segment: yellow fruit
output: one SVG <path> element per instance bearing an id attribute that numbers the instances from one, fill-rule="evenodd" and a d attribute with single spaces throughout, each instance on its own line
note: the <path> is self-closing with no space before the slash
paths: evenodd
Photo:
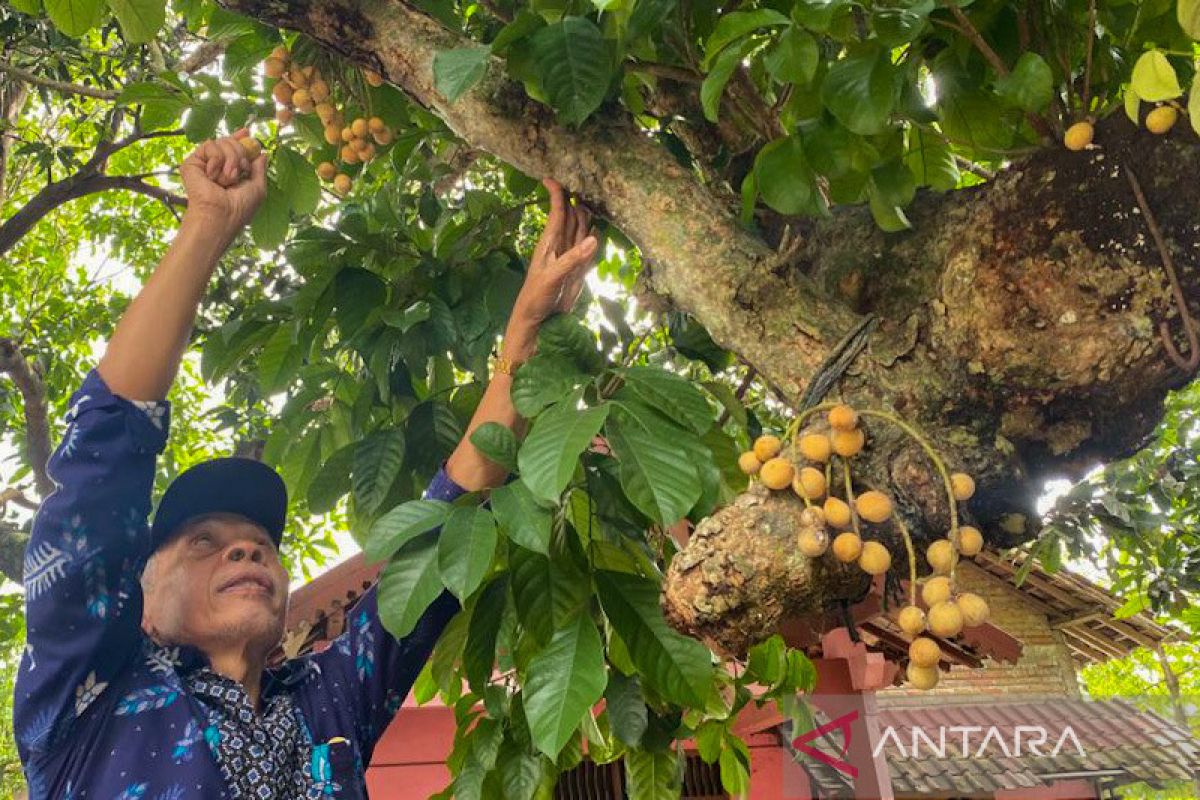
<path id="1" fill-rule="evenodd" d="M 933 605 L 929 610 L 927 620 L 930 632 L 939 637 L 946 638 L 956 636 L 961 632 L 964 622 L 964 617 L 956 602 L 947 600 Z"/>
<path id="2" fill-rule="evenodd" d="M 353 146 L 359 154 L 361 159 L 362 156 L 368 149 L 373 147 L 369 140 L 356 138 L 351 142 L 351 146 Z"/>
<path id="3" fill-rule="evenodd" d="M 296 108 L 303 113 L 309 113 L 314 110 L 315 106 L 309 93 L 306 89 L 296 89 L 293 95 L 292 101 Z"/>
<path id="4" fill-rule="evenodd" d="M 858 560 L 859 566 L 867 573 L 873 576 L 884 574 L 890 569 L 892 560 L 890 552 L 880 542 L 868 541 L 863 544 L 861 553 Z"/>
<path id="5" fill-rule="evenodd" d="M 289 61 L 290 55 L 286 47 L 282 45 L 275 47 L 271 54 L 271 57 L 284 62 Z"/>
<path id="6" fill-rule="evenodd" d="M 330 95 L 330 91 L 327 83 L 319 78 L 312 82 L 309 88 L 311 96 L 315 102 L 322 102 L 328 99 Z"/>
<path id="7" fill-rule="evenodd" d="M 373 133 L 372 135 L 376 143 L 381 146 L 386 146 L 391 144 L 394 139 L 394 134 L 390 131 L 392 130 L 384 128 L 386 129 Z"/>
<path id="8" fill-rule="evenodd" d="M 275 116 L 278 123 L 282 125 L 286 125 L 292 121 L 294 114 L 290 108 L 286 107 L 281 107 L 276 110 Z"/>
<path id="9" fill-rule="evenodd" d="M 938 576 L 927 579 L 923 585 L 921 591 L 922 598 L 926 605 L 932 608 L 934 606 L 950 599 L 952 592 L 952 588 L 949 578 L 942 576 Z"/>
<path id="10" fill-rule="evenodd" d="M 961 526 L 958 531 L 958 544 L 959 552 L 964 556 L 971 557 L 976 555 L 982 550 L 983 544 L 983 536 L 977 528 L 970 526 Z"/>
<path id="11" fill-rule="evenodd" d="M 380 87 L 383 83 L 383 77 L 378 73 L 369 69 L 364 69 L 363 72 L 366 82 L 373 87 Z"/>
<path id="12" fill-rule="evenodd" d="M 359 158 L 357 150 L 351 144 L 345 144 L 340 151 L 340 157 L 342 161 L 348 164 L 353 164 L 358 162 Z"/>
<path id="13" fill-rule="evenodd" d="M 333 190 L 339 195 L 345 195 L 350 191 L 352 183 L 351 178 L 345 174 L 339 174 L 335 176 L 333 183 Z"/>
<path id="14" fill-rule="evenodd" d="M 1167 133 L 1175 124 L 1179 116 L 1176 108 L 1170 105 L 1164 105 L 1156 108 L 1149 112 L 1146 118 L 1145 123 L 1148 130 L 1153 133 L 1161 135 Z"/>
<path id="15" fill-rule="evenodd" d="M 256 158 L 261 154 L 262 150 L 260 142 L 251 136 L 247 136 L 237 140 L 245 152 L 248 158 L 252 160 Z"/>
<path id="16" fill-rule="evenodd" d="M 872 523 L 881 523 L 889 519 L 892 513 L 892 504 L 889 498 L 881 492 L 872 490 L 863 493 L 856 498 L 855 504 L 857 512 L 862 519 Z"/>
<path id="17" fill-rule="evenodd" d="M 319 74 L 316 69 L 315 65 L 307 65 L 300 68 L 306 78 L 311 82 L 319 78 Z"/>
<path id="18" fill-rule="evenodd" d="M 858 421 L 858 415 L 850 406 L 842 404 L 834 407 L 829 411 L 828 420 L 830 425 L 834 430 L 849 431 L 853 430 L 857 427 Z"/>
<path id="19" fill-rule="evenodd" d="M 802 554 L 810 558 L 818 558 L 827 551 L 829 544 L 828 533 L 823 529 L 805 529 L 798 534 L 797 541 L 798 547 Z"/>
<path id="20" fill-rule="evenodd" d="M 340 129 L 332 125 L 326 125 L 324 129 L 324 138 L 327 143 L 331 145 L 339 145 L 341 142 Z"/>
<path id="21" fill-rule="evenodd" d="M 374 145 L 368 142 L 365 147 L 360 149 L 359 156 L 364 163 L 369 161 L 375 157 L 376 153 L 376 149 Z"/>
<path id="22" fill-rule="evenodd" d="M 317 175 L 323 180 L 329 181 L 333 179 L 337 173 L 336 166 L 330 162 L 322 162 L 316 169 Z"/>
<path id="23" fill-rule="evenodd" d="M 984 623 L 988 618 L 990 610 L 986 601 L 976 593 L 963 592 L 957 599 L 956 604 L 963 618 L 964 627 L 975 627 Z"/>
<path id="24" fill-rule="evenodd" d="M 934 667 L 940 662 L 941 656 L 940 648 L 934 640 L 927 637 L 919 637 L 912 641 L 909 648 L 909 658 L 911 663 L 921 667 Z"/>
<path id="25" fill-rule="evenodd" d="M 859 536 L 852 532 L 848 531 L 837 535 L 832 544 L 833 553 L 838 560 L 847 564 L 856 561 L 862 553 L 863 545 Z"/>
<path id="26" fill-rule="evenodd" d="M 814 527 L 823 529 L 826 525 L 826 518 L 823 509 L 815 506 L 811 506 L 804 509 L 801 513 L 801 524 L 806 527 Z"/>
<path id="27" fill-rule="evenodd" d="M 787 489 L 791 484 L 796 471 L 793 466 L 786 458 L 774 457 L 764 462 L 759 473 L 759 478 L 766 487 L 773 490 Z"/>
<path id="28" fill-rule="evenodd" d="M 378 117 L 373 117 L 368 120 L 368 128 L 371 133 L 375 133 L 385 129 L 386 125 L 382 119 Z"/>
<path id="29" fill-rule="evenodd" d="M 287 83 L 281 81 L 274 86 L 272 90 L 272 94 L 275 100 L 281 104 L 287 106 L 292 104 L 294 91 Z"/>
<path id="30" fill-rule="evenodd" d="M 369 130 L 367 121 L 361 117 L 352 121 L 350 128 L 355 137 L 359 138 L 363 138 L 368 134 Z"/>
<path id="31" fill-rule="evenodd" d="M 824 503 L 823 508 L 828 524 L 836 528 L 845 528 L 850 526 L 852 522 L 850 507 L 845 502 L 838 498 L 834 497 L 828 497 Z"/>
<path id="32" fill-rule="evenodd" d="M 349 143 L 353 141 L 355 137 L 352 130 L 350 126 L 342 127 L 341 134 L 341 138 L 343 142 Z"/>
<path id="33" fill-rule="evenodd" d="M 954 561 L 954 549 L 952 543 L 947 539 L 938 539 L 931 543 L 926 552 L 926 558 L 931 567 L 936 574 L 945 575 L 951 571 Z"/>
<path id="34" fill-rule="evenodd" d="M 1091 144 L 1094 134 L 1094 129 L 1091 123 L 1086 121 L 1082 121 L 1074 124 L 1068 128 L 1064 136 L 1064 143 L 1067 149 L 1074 151 L 1081 151 Z"/>
<path id="35" fill-rule="evenodd" d="M 920 667 L 914 664 L 910 663 L 906 671 L 907 678 L 909 683 L 913 688 L 924 691 L 932 689 L 937 685 L 940 675 L 939 671 L 937 667 Z"/>
<path id="36" fill-rule="evenodd" d="M 804 467 L 797 472 L 793 480 L 793 489 L 800 496 L 815 501 L 824 497 L 827 487 L 824 472 L 812 467 Z"/>
<path id="37" fill-rule="evenodd" d="M 757 458 L 764 463 L 778 455 L 781 449 L 781 442 L 779 438 L 773 435 L 762 435 L 757 438 L 753 444 L 753 450 Z"/>
<path id="38" fill-rule="evenodd" d="M 851 430 L 836 430 L 832 432 L 831 441 L 834 452 L 843 457 L 851 457 L 859 453 L 865 445 L 865 434 L 860 428 Z"/>
<path id="39" fill-rule="evenodd" d="M 303 69 L 294 66 L 288 72 L 286 77 L 289 83 L 296 89 L 308 87 L 309 82 L 309 78 Z"/>
<path id="40" fill-rule="evenodd" d="M 821 463 L 828 462 L 832 452 L 832 446 L 828 437 L 822 434 L 808 434 L 801 437 L 798 444 L 800 452 L 806 459 Z"/>
<path id="41" fill-rule="evenodd" d="M 286 66 L 283 60 L 273 56 L 267 58 L 264 63 L 264 72 L 268 78 L 277 79 L 283 76 L 286 70 Z"/>
<path id="42" fill-rule="evenodd" d="M 916 636 L 925 630 L 926 622 L 926 617 L 924 611 L 917 606 L 911 605 L 902 609 L 899 614 L 897 619 L 897 623 L 903 632 L 910 636 Z"/>
<path id="43" fill-rule="evenodd" d="M 332 121 L 335 114 L 335 110 L 333 106 L 326 102 L 317 102 L 314 108 L 315 113 L 324 125 L 329 125 Z"/>
<path id="44" fill-rule="evenodd" d="M 739 456 L 738 465 L 742 472 L 748 475 L 755 475 L 760 471 L 762 464 L 752 451 L 746 451 Z"/>
<path id="45" fill-rule="evenodd" d="M 952 493 L 956 501 L 962 502 L 970 499 L 975 494 L 975 483 L 972 477 L 964 473 L 955 473 L 950 476 Z"/>

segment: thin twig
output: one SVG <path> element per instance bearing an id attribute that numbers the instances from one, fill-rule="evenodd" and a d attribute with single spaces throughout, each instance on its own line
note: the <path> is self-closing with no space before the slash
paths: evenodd
<path id="1" fill-rule="evenodd" d="M 1086 47 L 1085 71 L 1083 77 L 1084 83 L 1082 91 L 1082 100 L 1083 110 L 1085 114 L 1089 112 L 1091 75 L 1093 60 L 1093 53 L 1097 12 L 1095 0 L 1089 0 L 1088 33 Z"/>
<path id="2" fill-rule="evenodd" d="M 0 61 L 0 72 L 5 72 L 29 84 L 46 88 L 62 93 L 83 96 L 103 100 L 115 100 L 120 93 L 112 90 L 105 90 L 41 77 L 32 72 Z"/>

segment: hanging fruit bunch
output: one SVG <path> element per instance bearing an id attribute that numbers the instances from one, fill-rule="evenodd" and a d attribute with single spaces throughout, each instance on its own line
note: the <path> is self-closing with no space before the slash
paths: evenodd
<path id="1" fill-rule="evenodd" d="M 905 544 L 909 570 L 909 604 L 900 611 L 897 624 L 912 639 L 907 670 L 909 685 L 923 690 L 937 685 L 941 649 L 933 637 L 948 638 L 985 621 L 989 612 L 986 602 L 976 594 L 956 591 L 955 572 L 960 556 L 974 556 L 982 550 L 983 538 L 977 527 L 959 524 L 958 504 L 966 501 L 975 493 L 974 479 L 963 473 L 949 473 L 942 458 L 919 431 L 893 415 L 873 410 L 856 411 L 845 404 L 817 406 L 796 417 L 783 438 L 792 443 L 789 456 L 783 454 L 785 442 L 775 435 L 763 435 L 738 459 L 741 470 L 772 492 L 794 493 L 804 502 L 804 524 L 796 535 L 796 549 L 810 559 L 821 559 L 828 551 L 840 564 L 855 564 L 871 577 L 884 574 L 892 567 L 892 552 L 874 536 L 893 529 Z M 942 478 L 949 502 L 950 528 L 947 537 L 932 541 L 925 554 L 932 574 L 920 585 L 920 595 L 927 612 L 918 603 L 918 565 L 909 530 L 886 494 L 871 487 L 856 494 L 853 464 L 868 442 L 860 421 L 861 417 L 897 425 L 921 446 Z M 804 423 L 820 411 L 826 411 L 827 430 L 808 429 L 800 435 Z"/>

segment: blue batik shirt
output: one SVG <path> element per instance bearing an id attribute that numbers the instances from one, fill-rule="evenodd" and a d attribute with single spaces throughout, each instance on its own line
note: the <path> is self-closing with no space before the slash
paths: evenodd
<path id="1" fill-rule="evenodd" d="M 218 706 L 195 691 L 195 676 L 207 667 L 207 659 L 196 648 L 160 648 L 142 632 L 141 569 L 150 553 L 148 520 L 156 456 L 166 445 L 169 417 L 168 403 L 135 403 L 114 394 L 94 370 L 73 397 L 63 440 L 48 464 L 58 488 L 42 505 L 34 521 L 24 566 L 28 638 L 14 692 L 14 729 L 32 800 L 163 800 L 236 798 L 222 771 Z M 397 711 L 458 603 L 446 592 L 428 608 L 412 633 L 399 642 L 381 626 L 373 587 L 347 615 L 347 630 L 323 652 L 294 659 L 263 676 L 263 704 L 286 692 L 301 736 L 307 796 L 325 798 L 366 798 L 364 772 L 377 740 Z M 449 501 L 465 492 L 440 470 L 424 496 Z"/>

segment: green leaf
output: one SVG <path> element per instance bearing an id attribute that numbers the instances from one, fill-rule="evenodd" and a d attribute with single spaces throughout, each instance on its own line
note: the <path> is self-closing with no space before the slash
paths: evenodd
<path id="1" fill-rule="evenodd" d="M 933 2 L 915 3 L 910 7 L 874 7 L 871 13 L 872 25 L 880 42 L 889 47 L 897 47 L 916 39 L 924 28 L 928 14 L 934 7 Z"/>
<path id="2" fill-rule="evenodd" d="M 1151 50 L 1142 54 L 1134 65 L 1131 81 L 1131 87 L 1142 100 L 1149 102 L 1159 102 L 1173 99 L 1181 96 L 1183 92 L 1175 71 L 1164 53 L 1158 50 Z"/>
<path id="3" fill-rule="evenodd" d="M 763 28 L 790 24 L 790 18 L 772 8 L 761 8 L 750 11 L 737 11 L 721 16 L 705 45 L 705 56 L 702 66 L 708 70 L 716 57 L 730 44 L 746 35 Z"/>
<path id="4" fill-rule="evenodd" d="M 105 7 L 103 0 L 44 0 L 47 14 L 56 27 L 67 36 L 78 37 L 100 24 L 104 17 Z"/>
<path id="5" fill-rule="evenodd" d="M 652 407 L 699 434 L 708 430 L 715 421 L 715 417 L 705 397 L 691 381 L 661 368 L 648 366 L 635 366 L 621 370 L 620 375 L 624 381 L 624 388 Z"/>
<path id="6" fill-rule="evenodd" d="M 899 98 L 899 92 L 888 50 L 874 45 L 855 48 L 849 56 L 832 64 L 821 85 L 821 99 L 826 108 L 848 129 L 861 135 L 874 135 L 884 131 Z"/>
<path id="7" fill-rule="evenodd" d="M 109 5 L 119 22 L 125 39 L 133 45 L 151 41 L 162 27 L 165 21 L 166 0 L 108 0 Z"/>
<path id="8" fill-rule="evenodd" d="M 552 516 L 550 510 L 539 505 L 523 481 L 514 481 L 491 491 L 490 502 L 496 519 L 511 541 L 529 550 L 549 556 Z"/>
<path id="9" fill-rule="evenodd" d="M 644 417 L 633 418 L 628 413 L 611 415 L 605 427 L 608 442 L 618 462 L 620 483 L 629 499 L 641 512 L 662 525 L 670 525 L 682 518 L 701 495 L 701 486 L 696 468 L 685 450 L 679 447 L 666 426 Z"/>
<path id="10" fill-rule="evenodd" d="M 888 201 L 873 182 L 868 187 L 869 199 L 869 208 L 877 225 L 886 232 L 897 232 L 911 228 L 911 224 L 901 207 Z"/>
<path id="11" fill-rule="evenodd" d="M 520 623 L 540 643 L 548 642 L 556 629 L 563 626 L 582 608 L 589 598 L 590 587 L 586 576 L 579 573 L 569 559 L 561 558 L 552 559 L 513 544 L 510 548 L 510 578 L 514 603 Z"/>
<path id="12" fill-rule="evenodd" d="M 748 793 L 750 784 L 749 772 L 747 766 L 733 748 L 722 750 L 719 761 L 722 785 L 726 792 L 735 797 L 743 797 Z"/>
<path id="13" fill-rule="evenodd" d="M 365 324 L 372 310 L 385 302 L 387 291 L 386 286 L 381 279 L 369 271 L 358 268 L 342 269 L 336 276 L 334 287 L 335 305 L 335 316 L 342 339 L 350 339 Z"/>
<path id="14" fill-rule="evenodd" d="M 508 578 L 502 575 L 489 583 L 480 594 L 472 612 L 462 659 L 464 671 L 473 692 L 481 695 L 491 676 L 495 659 L 497 639 L 502 619 L 508 603 Z"/>
<path id="15" fill-rule="evenodd" d="M 354 460 L 353 490 L 358 512 L 369 516 L 377 511 L 394 483 L 403 463 L 405 450 L 405 437 L 403 429 L 394 428 L 375 432 L 360 441 L 356 450 Z"/>
<path id="16" fill-rule="evenodd" d="M 781 214 L 790 215 L 811 214 L 815 215 L 824 213 L 825 207 L 816 183 L 816 177 L 809 165 L 800 138 L 794 135 L 778 139 L 764 146 L 756 156 L 754 170 L 758 187 L 766 203 Z"/>
<path id="17" fill-rule="evenodd" d="M 648 712 L 639 681 L 636 677 L 628 677 L 615 670 L 610 673 L 607 689 L 605 690 L 606 706 L 614 735 L 627 746 L 637 748 L 647 728 Z"/>
<path id="18" fill-rule="evenodd" d="M 724 89 L 743 56 L 749 45 L 727 48 L 720 54 L 703 80 L 700 91 L 700 96 L 702 108 L 705 118 L 714 123 L 718 121 L 720 105 Z"/>
<path id="19" fill-rule="evenodd" d="M 266 196 L 256 212 L 251 222 L 251 235 L 254 242 L 261 250 L 273 250 L 285 240 L 289 226 L 289 203 L 288 199 L 273 180 L 268 180 Z"/>
<path id="20" fill-rule="evenodd" d="M 1124 92 L 1123 103 L 1124 110 L 1127 116 L 1134 125 L 1140 125 L 1140 109 L 1141 101 L 1136 92 L 1130 87 Z"/>
<path id="21" fill-rule="evenodd" d="M 320 181 L 313 166 L 303 155 L 288 147 L 278 147 L 273 156 L 277 181 L 280 189 L 287 198 L 292 210 L 299 215 L 309 214 L 316 210 L 320 196 Z"/>
<path id="22" fill-rule="evenodd" d="M 518 367 L 513 378 L 510 394 L 514 407 L 524 417 L 534 417 L 546 407 L 561 400 L 588 380 L 588 376 L 581 372 L 572 361 L 560 355 L 539 353 Z"/>
<path id="23" fill-rule="evenodd" d="M 725 731 L 725 726 L 715 720 L 706 720 L 696 732 L 694 738 L 698 753 L 703 761 L 710 764 L 715 763 L 719 758 L 724 741 Z"/>
<path id="24" fill-rule="evenodd" d="M 377 563 L 390 557 L 403 545 L 414 538 L 443 524 L 453 507 L 444 501 L 427 499 L 419 499 L 407 502 L 393 508 L 374 522 L 370 529 L 364 549 L 364 557 L 368 563 Z"/>
<path id="25" fill-rule="evenodd" d="M 628 647 L 630 657 L 649 686 L 669 701 L 686 706 L 702 706 L 709 691 L 713 672 L 710 653 L 702 644 L 671 629 L 664 620 L 659 603 L 659 589 L 657 583 L 631 574 L 597 570 L 594 575 L 601 604 L 613 627 Z"/>
<path id="26" fill-rule="evenodd" d="M 1039 112 L 1049 104 L 1053 97 L 1053 76 L 1050 68 L 1041 56 L 1032 52 L 1022 54 L 1009 75 L 1001 78 L 996 83 L 996 91 L 1004 101 L 1013 106 L 1028 112 Z"/>
<path id="27" fill-rule="evenodd" d="M 443 591 L 437 564 L 438 551 L 437 532 L 429 531 L 406 543 L 395 555 L 381 574 L 379 581 L 379 614 L 385 628 L 399 640 L 411 633 L 422 615 L 429 606 Z"/>
<path id="28" fill-rule="evenodd" d="M 1200 136 L 1200 79 L 1194 79 L 1189 95 L 1187 109 L 1189 120 L 1195 132 Z"/>
<path id="29" fill-rule="evenodd" d="M 487 573 L 496 550 L 497 532 L 494 518 L 488 510 L 480 507 L 454 508 L 442 528 L 439 545 L 439 567 L 443 584 L 462 602 L 478 588 Z"/>
<path id="30" fill-rule="evenodd" d="M 522 479 L 535 496 L 548 502 L 556 502 L 568 483 L 581 455 L 591 443 L 606 418 L 609 409 L 606 404 L 581 410 L 568 398 L 545 411 L 534 421 L 532 429 L 519 451 L 518 462 Z"/>
<path id="31" fill-rule="evenodd" d="M 597 348 L 595 334 L 585 326 L 583 320 L 572 314 L 563 313 L 555 315 L 543 322 L 538 331 L 538 353 L 564 357 L 572 361 L 582 372 L 594 374 L 603 369 L 604 361 Z"/>
<path id="32" fill-rule="evenodd" d="M 630 800 L 676 800 L 681 796 L 682 784 L 678 760 L 673 750 L 651 752 L 632 748 L 625 756 L 626 776 L 626 790 Z"/>
<path id="33" fill-rule="evenodd" d="M 644 35 L 650 33 L 661 24 L 676 6 L 678 0 L 636 0 L 626 28 L 627 41 L 634 42 Z"/>
<path id="34" fill-rule="evenodd" d="M 606 685 L 606 672 L 603 646 L 595 624 L 588 614 L 580 614 L 568 625 L 556 631 L 549 644 L 531 660 L 526 670 L 524 684 L 524 705 L 532 739 L 538 750 L 554 759 L 579 725 L 582 718 L 601 697 Z"/>
<path id="35" fill-rule="evenodd" d="M 304 351 L 296 342 L 293 324 L 280 325 L 265 343 L 258 359 L 258 379 L 264 394 L 270 395 L 281 391 L 286 388 L 303 362 Z"/>
<path id="36" fill-rule="evenodd" d="M 225 101 L 220 99 L 208 99 L 193 105 L 189 110 L 183 128 L 185 135 L 189 142 L 196 143 L 212 138 L 215 134 L 219 123 L 226 110 L 227 105 Z"/>
<path id="37" fill-rule="evenodd" d="M 551 105 L 557 110 L 562 121 L 567 124 L 578 124 L 588 117 L 604 100 L 613 76 L 614 60 L 600 31 L 588 18 L 570 15 L 558 22 L 540 29 L 530 38 L 530 50 L 542 87 Z"/>
<path id="38" fill-rule="evenodd" d="M 41 0 L 10 0 L 10 4 L 12 8 L 21 13 L 31 16 L 40 16 L 43 10 L 43 8 Z"/>
<path id="39" fill-rule="evenodd" d="M 518 445 L 515 435 L 509 427 L 496 422 L 488 421 L 476 428 L 470 436 L 470 440 L 479 452 L 493 462 L 511 472 L 516 469 L 516 457 Z"/>
<path id="40" fill-rule="evenodd" d="M 959 169 L 950 148 L 940 136 L 921 126 L 913 126 L 909 131 L 908 150 L 904 157 L 904 163 L 913 174 L 918 184 L 940 191 L 948 191 L 956 188 L 960 177 Z"/>
<path id="41" fill-rule="evenodd" d="M 1200 41 L 1200 0 L 1177 0 L 1176 11 L 1180 27 L 1188 36 L 1194 40 Z"/>
<path id="42" fill-rule="evenodd" d="M 439 51 L 434 55 L 433 66 L 435 89 L 445 97 L 449 102 L 453 103 L 483 77 L 491 51 L 488 46 L 476 46 Z"/>
<path id="43" fill-rule="evenodd" d="M 352 443 L 340 448 L 327 458 L 308 486 L 307 503 L 309 511 L 314 514 L 326 514 L 334 508 L 338 500 L 350 490 L 353 459 L 357 444 Z"/>
<path id="44" fill-rule="evenodd" d="M 814 76 L 819 62 L 819 53 L 817 41 L 810 33 L 796 26 L 789 26 L 783 33 L 778 42 L 763 56 L 763 63 L 769 73 L 775 80 L 786 83 L 808 84 Z"/>
<path id="45" fill-rule="evenodd" d="M 894 159 L 873 169 L 871 175 L 871 179 L 882 200 L 890 205 L 902 207 L 908 205 L 913 199 L 916 189 L 916 183 L 912 173 L 900 159 Z"/>

